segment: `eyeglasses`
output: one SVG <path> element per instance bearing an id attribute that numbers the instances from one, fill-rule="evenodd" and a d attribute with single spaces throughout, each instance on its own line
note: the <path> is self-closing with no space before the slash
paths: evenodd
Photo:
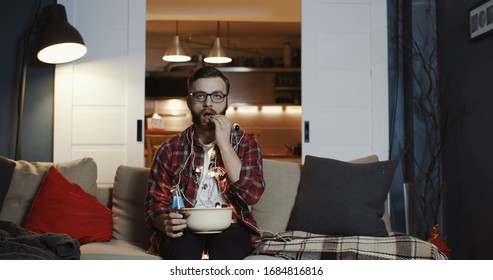
<path id="1" fill-rule="evenodd" d="M 196 91 L 198 92 L 191 92 L 190 94 L 195 102 L 205 102 L 208 96 L 210 96 L 213 103 L 220 103 L 224 101 L 224 100 L 227 95 L 224 94 L 220 92 L 216 92 L 208 93 L 200 91 Z"/>

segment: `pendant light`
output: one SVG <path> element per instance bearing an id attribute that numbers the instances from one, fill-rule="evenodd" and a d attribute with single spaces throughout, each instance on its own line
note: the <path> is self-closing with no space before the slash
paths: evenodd
<path id="1" fill-rule="evenodd" d="M 176 21 L 176 31 L 175 36 L 171 45 L 167 50 L 162 58 L 164 61 L 171 62 L 186 62 L 191 60 L 191 58 L 187 53 L 180 43 L 179 35 L 178 34 L 178 21 Z"/>
<path id="2" fill-rule="evenodd" d="M 220 29 L 219 20 L 217 23 L 217 36 L 215 40 L 214 44 L 208 56 L 209 57 L 204 58 L 204 62 L 218 64 L 231 62 L 233 60 L 229 57 L 228 57 L 225 51 L 221 46 L 220 41 L 220 32 L 219 27 Z"/>
<path id="3" fill-rule="evenodd" d="M 39 31 L 38 38 L 38 51 L 37 56 L 40 61 L 51 64 L 55 64 L 71 62 L 80 58 L 86 54 L 87 50 L 81 35 L 68 21 L 66 11 L 63 5 L 56 4 L 45 7 L 43 16 L 40 20 L 44 20 L 42 29 Z"/>

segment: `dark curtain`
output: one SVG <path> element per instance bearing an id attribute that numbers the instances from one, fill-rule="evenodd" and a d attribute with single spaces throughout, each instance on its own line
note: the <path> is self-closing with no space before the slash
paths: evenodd
<path id="1" fill-rule="evenodd" d="M 400 1 L 388 1 L 389 55 L 389 102 L 390 138 L 390 159 L 399 160 L 399 165 L 395 174 L 390 193 L 390 206 L 391 220 L 395 231 L 404 232 L 425 239 L 429 237 L 434 224 L 439 223 L 444 231 L 439 215 L 442 197 L 441 162 L 440 148 L 441 135 L 439 101 L 440 90 L 438 84 L 436 33 L 435 0 L 421 1 Z"/>

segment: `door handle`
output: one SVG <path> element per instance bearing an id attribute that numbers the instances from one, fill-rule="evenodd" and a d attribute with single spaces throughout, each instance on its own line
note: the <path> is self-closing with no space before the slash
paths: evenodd
<path id="1" fill-rule="evenodd" d="M 310 141 L 309 125 L 309 121 L 304 121 L 304 141 L 305 143 L 309 143 Z"/>
<path id="2" fill-rule="evenodd" d="M 137 142 L 142 142 L 143 137 L 142 136 L 142 127 L 143 121 L 141 120 L 137 120 Z"/>

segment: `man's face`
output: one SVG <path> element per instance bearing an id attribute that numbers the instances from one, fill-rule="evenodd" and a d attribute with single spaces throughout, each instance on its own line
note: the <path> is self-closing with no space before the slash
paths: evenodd
<path id="1" fill-rule="evenodd" d="M 228 105 L 228 99 L 225 82 L 219 77 L 214 77 L 212 78 L 201 78 L 195 81 L 192 86 L 191 91 L 197 93 L 213 94 L 214 96 L 208 94 L 203 102 L 199 102 L 194 100 L 193 96 L 188 95 L 187 103 L 192 115 L 192 120 L 194 124 L 208 130 L 213 130 L 214 126 L 209 117 L 212 115 L 220 114 L 225 115 Z M 221 102 L 215 102 L 212 100 L 218 101 L 218 97 L 222 95 L 225 96 Z"/>

